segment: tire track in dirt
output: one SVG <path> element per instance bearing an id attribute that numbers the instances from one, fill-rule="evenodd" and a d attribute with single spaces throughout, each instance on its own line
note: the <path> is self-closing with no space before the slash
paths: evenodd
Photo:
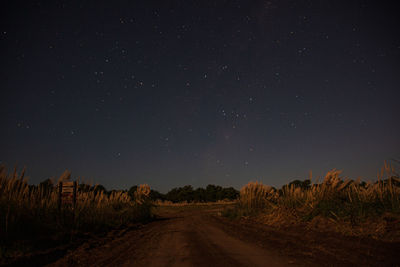
<path id="1" fill-rule="evenodd" d="M 150 223 L 139 229 L 128 231 L 122 235 L 113 237 L 108 240 L 86 244 L 68 254 L 63 258 L 50 266 L 169 266 L 289 266 L 289 260 L 272 252 L 242 240 L 237 237 L 228 235 L 218 224 L 208 218 L 209 214 L 199 211 L 170 215 L 163 219 Z"/>
<path id="2" fill-rule="evenodd" d="M 244 241 L 235 236 L 230 236 L 216 225 L 209 220 L 206 220 L 207 217 L 197 216 L 199 217 L 192 218 L 194 231 L 193 232 L 194 235 L 193 244 L 200 244 L 200 252 L 202 248 L 207 248 L 205 251 L 205 255 L 210 255 L 216 258 L 213 262 L 217 263 L 218 266 L 224 265 L 229 266 L 284 266 L 288 265 L 288 260 L 281 257 L 267 250 L 262 249 L 255 245 Z M 201 257 L 202 255 L 193 258 L 208 259 L 208 257 Z M 200 265 L 207 265 L 207 262 L 204 262 Z"/>

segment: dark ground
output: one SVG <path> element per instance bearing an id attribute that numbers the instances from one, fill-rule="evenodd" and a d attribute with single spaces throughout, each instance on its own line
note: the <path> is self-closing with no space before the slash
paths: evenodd
<path id="1" fill-rule="evenodd" d="M 108 236 L 89 240 L 79 247 L 69 252 L 50 266 L 199 266 L 307 266 L 400 266 L 398 255 L 400 244 L 380 241 L 366 238 L 344 237 L 334 233 L 323 233 L 297 228 L 280 230 L 256 223 L 250 220 L 231 220 L 218 216 L 222 206 L 216 206 L 161 207 L 158 211 L 158 219 L 150 223 L 112 232 Z"/>

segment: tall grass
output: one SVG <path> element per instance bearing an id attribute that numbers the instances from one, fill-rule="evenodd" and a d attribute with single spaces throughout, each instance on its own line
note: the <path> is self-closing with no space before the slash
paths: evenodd
<path id="1" fill-rule="evenodd" d="M 274 190 L 271 186 L 263 185 L 262 183 L 254 182 L 250 182 L 240 190 L 240 204 L 248 210 L 257 210 L 265 208 L 270 202 L 271 198 L 274 194 Z"/>
<path id="2" fill-rule="evenodd" d="M 374 220 L 385 217 L 394 217 L 398 218 L 400 214 L 400 181 L 399 176 L 391 165 L 385 164 L 380 173 L 376 182 L 363 182 L 346 179 L 340 176 L 341 171 L 335 170 L 329 171 L 321 183 L 316 182 L 312 185 L 311 181 L 304 183 L 308 186 L 300 186 L 295 184 L 285 185 L 281 189 L 277 190 L 257 182 L 248 184 L 241 189 L 240 194 L 240 209 L 243 214 L 259 213 L 270 224 L 281 224 L 290 221 L 290 223 L 303 222 L 311 221 L 316 218 L 326 218 L 336 223 L 341 222 L 353 226 L 359 225 L 369 220 Z"/>
<path id="3" fill-rule="evenodd" d="M 107 194 L 102 191 L 92 190 L 77 190 L 77 199 L 75 208 L 63 206 L 60 210 L 58 204 L 58 186 L 30 186 L 24 177 L 25 169 L 19 175 L 16 169 L 9 174 L 4 166 L 0 166 L 0 238 L 3 244 L 11 241 L 47 237 L 56 238 L 57 235 L 74 232 L 98 232 L 128 224 L 132 222 L 142 221 L 151 217 L 151 210 L 152 204 L 149 198 L 150 188 L 147 184 L 139 186 L 134 199 L 129 196 L 127 192 L 117 191 Z M 60 179 L 65 181 L 70 175 L 65 172 Z M 84 185 L 78 188 L 85 188 Z"/>

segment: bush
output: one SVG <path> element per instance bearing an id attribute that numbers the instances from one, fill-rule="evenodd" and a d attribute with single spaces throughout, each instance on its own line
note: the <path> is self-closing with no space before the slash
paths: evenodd
<path id="1" fill-rule="evenodd" d="M 52 238 L 58 235 L 68 235 L 72 232 L 99 232 L 131 223 L 147 220 L 152 216 L 151 209 L 153 205 L 149 197 L 150 189 L 149 185 L 140 185 L 135 193 L 135 201 L 131 199 L 128 192 L 116 191 L 106 192 L 104 187 L 99 186 L 79 185 L 77 192 L 75 209 L 66 206 L 59 209 L 58 202 L 58 186 L 54 186 L 51 180 L 47 180 L 36 186 L 30 186 L 24 178 L 24 169 L 19 176 L 15 168 L 12 174 L 7 174 L 5 166 L 0 166 L 0 247 L 19 240 L 43 238 Z M 71 175 L 64 173 L 61 179 L 66 179 Z"/>
<path id="2" fill-rule="evenodd" d="M 370 218 L 375 218 L 384 214 L 400 214 L 400 181 L 399 176 L 395 173 L 393 168 L 385 163 L 379 176 L 378 181 L 374 183 L 368 182 L 369 183 L 340 178 L 341 171 L 333 170 L 327 173 L 322 183 L 318 184 L 311 184 L 311 180 L 301 181 L 296 181 L 284 186 L 279 190 L 275 190 L 270 187 L 257 182 L 248 184 L 240 190 L 240 207 L 248 214 L 260 213 L 269 214 L 274 218 L 283 217 L 283 213 L 289 214 L 293 219 L 302 218 L 309 221 L 318 216 L 328 218 L 333 220 L 349 222 L 353 225 L 358 224 Z"/>

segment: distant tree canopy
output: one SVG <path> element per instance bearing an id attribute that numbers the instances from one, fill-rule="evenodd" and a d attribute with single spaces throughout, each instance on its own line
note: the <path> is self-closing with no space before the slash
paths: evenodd
<path id="1" fill-rule="evenodd" d="M 151 189 L 150 194 L 150 199 L 155 200 L 170 201 L 175 203 L 180 202 L 213 202 L 226 199 L 231 200 L 237 199 L 239 196 L 239 191 L 231 187 L 224 188 L 220 186 L 210 184 L 203 188 L 200 187 L 195 189 L 190 185 L 174 188 L 169 191 L 165 194 L 159 192 L 155 190 Z M 136 184 L 128 189 L 130 190 L 107 190 L 104 186 L 100 184 L 93 186 L 82 183 L 78 184 L 79 192 L 93 192 L 98 193 L 102 192 L 105 194 L 109 195 L 115 192 L 127 192 L 131 199 L 135 199 L 135 193 L 138 187 Z M 291 187 L 304 189 L 308 189 L 314 186 L 318 186 L 318 184 L 311 184 L 310 178 L 302 181 L 297 179 L 289 183 L 284 185 L 279 189 L 272 187 L 275 190 L 280 194 L 283 194 L 283 190 L 287 187 Z M 58 183 L 54 182 L 50 179 L 46 179 L 46 180 L 37 185 L 29 185 L 29 190 L 40 189 L 40 192 L 45 195 L 51 193 L 56 188 Z M 395 172 L 392 176 L 380 181 L 372 182 L 376 184 L 376 183 L 380 182 L 384 184 L 390 183 L 400 187 L 399 174 Z M 358 183 L 362 187 L 368 186 L 368 182 L 362 181 Z M 400 164 L 400 161 L 394 161 Z"/>
<path id="2" fill-rule="evenodd" d="M 205 188 L 199 188 L 195 189 L 190 185 L 186 185 L 186 186 L 174 188 L 164 194 L 152 189 L 150 192 L 150 199 L 155 200 L 170 201 L 175 203 L 180 202 L 213 202 L 226 199 L 231 200 L 238 198 L 240 192 L 232 187 L 224 188 L 220 186 L 209 185 Z M 128 191 L 129 196 L 133 199 L 135 198 L 135 193 L 138 187 L 137 185 L 133 185 Z"/>
<path id="3" fill-rule="evenodd" d="M 150 199 L 155 200 L 170 201 L 175 203 L 180 202 L 215 202 L 219 200 L 233 200 L 239 198 L 239 191 L 232 187 L 223 188 L 222 186 L 208 184 L 205 189 L 200 187 L 195 189 L 190 185 L 186 185 L 182 187 L 173 188 L 165 194 L 159 192 L 155 190 L 151 189 L 150 194 Z M 102 184 L 92 185 L 82 183 L 77 184 L 77 190 L 80 192 L 93 192 L 97 194 L 102 192 L 103 193 L 109 195 L 115 192 L 127 192 L 133 201 L 138 188 L 137 184 L 132 186 L 127 190 L 107 190 Z M 40 188 L 43 194 L 48 194 L 57 187 L 57 183 L 54 184 L 51 179 L 48 179 L 37 185 L 30 185 L 29 187 L 31 190 L 35 188 Z"/>
<path id="4" fill-rule="evenodd" d="M 239 191 L 232 187 L 226 188 L 220 187 L 222 186 L 208 185 L 205 189 L 201 188 L 193 189 L 193 186 L 187 185 L 183 187 L 174 188 L 168 192 L 165 196 L 163 200 L 168 200 L 174 202 L 181 202 L 185 201 L 190 202 L 213 202 L 226 199 L 231 200 L 236 199 L 239 195 Z"/>

